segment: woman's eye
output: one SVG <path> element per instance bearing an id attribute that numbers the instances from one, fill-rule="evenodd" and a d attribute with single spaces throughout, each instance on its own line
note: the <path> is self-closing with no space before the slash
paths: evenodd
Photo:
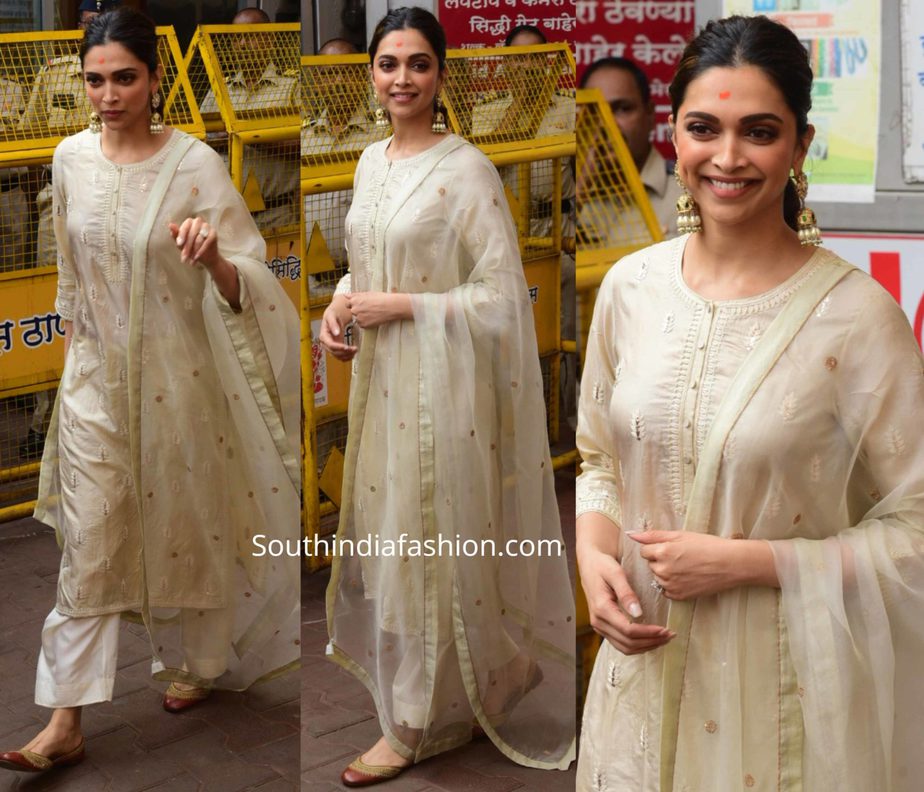
<path id="1" fill-rule="evenodd" d="M 768 142 L 777 138 L 776 130 L 768 128 L 755 128 L 750 130 L 748 134 L 753 138 L 761 142 Z"/>
<path id="2" fill-rule="evenodd" d="M 692 123 L 687 126 L 687 132 L 695 136 L 702 136 L 710 134 L 712 131 L 708 125 L 701 123 Z"/>

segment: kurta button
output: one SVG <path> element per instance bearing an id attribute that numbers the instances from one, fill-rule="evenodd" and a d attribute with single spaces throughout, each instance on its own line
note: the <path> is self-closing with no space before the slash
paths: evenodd
<path id="1" fill-rule="evenodd" d="M 691 389 L 695 390 L 698 386 L 698 381 L 694 379 L 691 384 Z"/>
<path id="2" fill-rule="evenodd" d="M 700 341 L 697 345 L 697 348 L 701 350 L 705 348 L 705 343 L 704 341 Z"/>
<path id="3" fill-rule="evenodd" d="M 690 456 L 686 456 L 685 458 L 684 456 L 684 464 L 688 465 L 692 464 L 692 459 Z"/>
<path id="4" fill-rule="evenodd" d="M 687 428 L 691 428 L 692 426 L 692 420 L 688 419 L 685 422 L 685 427 Z"/>

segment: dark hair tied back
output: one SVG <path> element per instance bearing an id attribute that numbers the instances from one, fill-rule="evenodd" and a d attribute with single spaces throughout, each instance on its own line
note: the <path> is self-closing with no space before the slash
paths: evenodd
<path id="1" fill-rule="evenodd" d="M 417 30 L 427 41 L 437 56 L 440 72 L 445 68 L 447 47 L 445 32 L 435 16 L 422 8 L 414 7 L 401 7 L 390 11 L 377 23 L 368 47 L 370 62 L 373 61 L 378 47 L 385 36 L 393 32 L 408 29 Z"/>
<path id="2" fill-rule="evenodd" d="M 117 43 L 123 46 L 148 67 L 150 72 L 156 72 L 158 65 L 157 49 L 158 45 L 155 24 L 149 17 L 129 7 L 122 6 L 103 13 L 91 20 L 84 32 L 84 36 L 80 49 L 80 58 L 82 67 L 87 53 L 93 47 L 113 43 Z"/>
<path id="3" fill-rule="evenodd" d="M 676 120 L 689 83 L 711 68 L 732 68 L 742 66 L 753 66 L 760 69 L 764 74 L 780 91 L 787 105 L 795 116 L 798 135 L 802 135 L 808 130 L 808 114 L 811 108 L 811 91 L 813 76 L 807 51 L 794 33 L 788 28 L 763 16 L 732 16 L 724 19 L 713 20 L 686 46 L 669 90 L 673 115 Z M 789 226 L 796 230 L 799 201 L 794 185 L 789 182 L 784 197 L 784 217 Z"/>

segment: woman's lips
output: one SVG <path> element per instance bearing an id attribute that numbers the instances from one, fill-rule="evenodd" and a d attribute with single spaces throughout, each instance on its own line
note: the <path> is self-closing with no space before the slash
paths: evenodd
<path id="1" fill-rule="evenodd" d="M 746 193 L 751 187 L 757 183 L 755 180 L 745 179 L 732 180 L 711 178 L 712 177 L 702 177 L 702 179 L 713 193 L 721 198 L 736 198 Z"/>

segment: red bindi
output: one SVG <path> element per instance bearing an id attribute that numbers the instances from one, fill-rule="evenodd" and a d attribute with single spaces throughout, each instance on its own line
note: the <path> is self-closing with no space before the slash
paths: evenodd
<path id="1" fill-rule="evenodd" d="M 105 58 L 104 57 L 100 57 L 97 62 L 101 64 L 105 62 Z"/>
<path id="2" fill-rule="evenodd" d="M 398 40 L 395 45 L 397 46 L 395 47 L 401 47 L 403 46 L 403 42 L 402 40 Z"/>
<path id="3" fill-rule="evenodd" d="M 728 90 L 724 90 L 726 91 L 721 91 L 718 95 L 718 96 L 720 100 L 725 100 L 730 98 L 731 94 L 732 93 Z"/>

